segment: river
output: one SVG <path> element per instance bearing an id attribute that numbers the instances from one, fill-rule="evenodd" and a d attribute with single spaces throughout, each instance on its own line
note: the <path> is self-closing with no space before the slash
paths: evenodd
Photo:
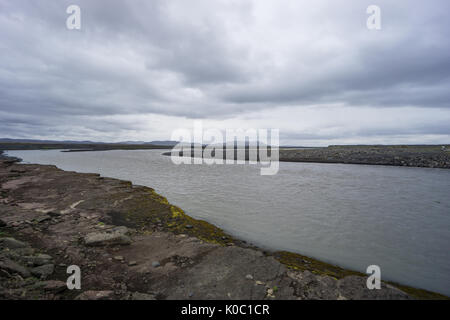
<path id="1" fill-rule="evenodd" d="M 450 170 L 442 169 L 336 164 L 300 163 L 280 163 L 279 173 L 273 176 L 261 176 L 258 165 L 174 165 L 169 156 L 161 156 L 162 150 L 107 151 L 66 153 L 55 150 L 43 151 L 8 151 L 9 155 L 20 157 L 27 163 L 53 164 L 64 170 L 99 173 L 105 176 L 128 180 L 134 183 L 151 187 L 193 217 L 205 220 L 218 226 L 234 236 L 264 248 L 296 252 L 347 268 L 364 272 L 369 265 L 380 265 L 382 279 L 389 280 L 450 295 Z"/>

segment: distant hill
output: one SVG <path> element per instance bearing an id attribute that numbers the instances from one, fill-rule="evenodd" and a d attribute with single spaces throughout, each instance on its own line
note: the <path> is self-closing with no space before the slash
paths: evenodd
<path id="1" fill-rule="evenodd" d="M 98 145 L 99 144 L 111 144 L 108 142 L 103 142 L 92 141 L 84 140 L 86 141 L 63 140 L 50 140 L 28 139 L 18 139 L 4 138 L 0 138 L 0 143 L 28 143 L 51 144 L 94 144 Z M 147 144 L 161 146 L 174 146 L 179 142 L 175 141 L 166 140 L 164 141 L 152 141 L 148 142 L 144 141 L 132 141 L 114 142 L 114 144 L 123 144 L 132 145 Z"/>
<path id="2" fill-rule="evenodd" d="M 101 144 L 104 142 L 83 141 L 63 140 L 49 140 L 29 139 L 18 139 L 4 138 L 0 138 L 0 143 L 30 143 L 51 144 L 59 143 L 70 144 Z"/>
<path id="3" fill-rule="evenodd" d="M 179 143 L 178 142 L 178 141 L 165 140 L 163 141 L 157 141 L 145 142 L 145 144 L 149 144 L 163 146 L 174 146 Z"/>

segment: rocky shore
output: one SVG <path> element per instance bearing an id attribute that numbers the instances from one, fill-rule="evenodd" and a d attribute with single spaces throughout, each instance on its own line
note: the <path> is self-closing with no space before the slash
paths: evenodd
<path id="1" fill-rule="evenodd" d="M 312 148 L 279 148 L 279 161 L 288 162 L 338 163 L 351 164 L 383 165 L 413 167 L 444 168 L 450 168 L 450 145 L 445 145 L 441 146 L 433 145 L 421 146 L 417 145 L 362 145 L 360 146 L 345 145 L 341 146 L 335 146 Z M 162 154 L 168 156 L 186 156 L 186 151 L 173 150 Z M 241 160 L 249 160 L 249 152 L 247 148 Z M 223 159 L 227 159 L 225 150 L 223 153 Z M 237 160 L 237 154 L 235 150 L 234 160 Z M 194 156 L 193 148 L 190 153 L 193 158 Z M 209 157 L 205 154 L 204 157 Z"/>
<path id="2" fill-rule="evenodd" d="M 339 163 L 356 164 L 384 165 L 416 167 L 443 168 L 450 168 L 450 146 L 446 145 L 442 146 L 419 146 L 409 145 L 387 146 L 380 146 L 375 145 L 371 146 L 330 146 L 326 148 L 290 149 L 280 149 L 280 161 L 299 162 Z"/>
<path id="3" fill-rule="evenodd" d="M 102 177 L 97 174 L 85 174 L 60 170 L 54 166 L 19 164 L 17 160 L 3 157 L 0 162 L 0 299 L 78 299 L 82 300 L 115 299 L 139 300 L 180 299 L 382 299 L 446 298 L 440 294 L 384 282 L 381 290 L 366 289 L 366 275 L 337 267 L 303 256 L 287 252 L 267 252 L 235 239 L 218 228 L 204 221 L 193 219 L 150 188 L 134 185 L 126 181 Z M 81 268 L 81 290 L 69 290 L 66 285 L 67 267 L 75 264 Z"/>

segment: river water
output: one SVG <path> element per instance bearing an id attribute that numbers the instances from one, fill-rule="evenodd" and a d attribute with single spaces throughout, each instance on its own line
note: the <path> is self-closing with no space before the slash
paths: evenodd
<path id="1" fill-rule="evenodd" d="M 174 165 L 169 156 L 162 156 L 160 150 L 111 151 L 66 153 L 55 150 L 45 151 L 9 151 L 10 155 L 20 157 L 27 163 L 53 164 L 64 170 L 99 173 L 105 176 L 129 180 L 136 184 L 150 186 L 193 217 L 203 219 L 220 227 L 234 236 L 264 248 L 296 252 L 347 268 L 364 272 L 368 265 L 380 265 L 382 279 L 389 280 L 450 295 L 450 170 L 440 169 L 337 164 L 293 163 L 280 163 L 279 173 L 273 176 L 261 176 L 259 167 L 255 165 Z"/>

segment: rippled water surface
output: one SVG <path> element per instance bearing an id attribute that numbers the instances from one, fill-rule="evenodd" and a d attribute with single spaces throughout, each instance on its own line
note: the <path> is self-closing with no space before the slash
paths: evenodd
<path id="1" fill-rule="evenodd" d="M 279 173 L 274 176 L 261 176 L 259 167 L 251 165 L 174 165 L 169 157 L 161 155 L 162 150 L 65 153 L 53 150 L 49 151 L 9 151 L 10 155 L 17 156 L 30 163 L 53 164 L 63 169 L 84 172 L 96 172 L 106 176 L 129 180 L 136 184 L 150 186 L 186 211 L 191 216 L 209 221 L 235 236 L 265 248 L 297 252 L 345 267 L 364 272 L 368 265 L 375 264 L 381 266 L 382 278 L 444 293 L 450 295 L 450 170 L 360 165 L 299 163 L 281 163 Z"/>

